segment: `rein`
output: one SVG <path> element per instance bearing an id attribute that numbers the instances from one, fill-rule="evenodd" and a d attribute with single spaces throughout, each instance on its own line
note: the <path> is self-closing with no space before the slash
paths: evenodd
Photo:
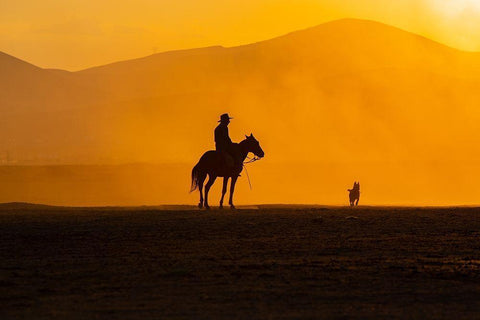
<path id="1" fill-rule="evenodd" d="M 247 156 L 246 159 L 247 157 L 248 161 L 244 161 L 243 163 L 244 165 L 247 164 L 252 163 L 256 161 L 261 160 L 261 158 L 260 158 L 256 156 L 255 156 L 252 158 L 251 158 Z"/>
<path id="2" fill-rule="evenodd" d="M 262 159 L 256 156 L 255 156 L 252 158 L 251 158 L 247 156 L 245 157 L 249 160 L 243 162 L 243 166 L 247 175 L 247 179 L 249 184 L 250 190 L 252 190 L 252 186 L 250 180 L 248 172 L 246 165 L 247 164 L 255 162 Z"/>

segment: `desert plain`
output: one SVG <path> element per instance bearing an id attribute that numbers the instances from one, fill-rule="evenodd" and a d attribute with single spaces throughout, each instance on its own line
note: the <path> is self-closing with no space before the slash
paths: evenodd
<path id="1" fill-rule="evenodd" d="M 471 207 L 341 207 L 285 205 L 241 206 L 236 210 L 199 210 L 192 206 L 132 207 L 54 207 L 16 203 L 0 205 L 0 319 L 346 319 L 474 319 L 480 311 L 480 209 Z"/>

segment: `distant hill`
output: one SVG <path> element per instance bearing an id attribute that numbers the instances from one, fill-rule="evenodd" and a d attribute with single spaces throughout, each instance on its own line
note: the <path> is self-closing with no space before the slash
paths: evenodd
<path id="1" fill-rule="evenodd" d="M 239 141 L 245 133 L 253 132 L 260 139 L 271 161 L 338 161 L 348 159 L 358 161 L 393 161 L 409 159 L 480 159 L 480 153 L 477 149 L 480 93 L 480 54 L 459 51 L 414 34 L 376 22 L 347 19 L 332 22 L 265 41 L 233 48 L 213 47 L 167 52 L 70 73 L 57 70 L 41 69 L 4 53 L 0 53 L 0 159 L 3 152 L 9 152 L 10 157 L 34 163 L 72 162 L 76 163 L 142 161 L 167 162 L 193 162 L 204 150 L 213 147 L 212 132 L 219 114 L 227 111 L 235 117 L 231 127 L 231 137 Z"/>

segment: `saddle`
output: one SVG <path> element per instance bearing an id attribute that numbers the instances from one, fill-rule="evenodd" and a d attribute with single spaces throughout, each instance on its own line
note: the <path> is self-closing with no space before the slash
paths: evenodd
<path id="1" fill-rule="evenodd" d="M 228 168 L 232 168 L 235 167 L 235 161 L 232 155 L 225 151 L 216 151 L 219 153 L 223 160 L 223 164 Z"/>

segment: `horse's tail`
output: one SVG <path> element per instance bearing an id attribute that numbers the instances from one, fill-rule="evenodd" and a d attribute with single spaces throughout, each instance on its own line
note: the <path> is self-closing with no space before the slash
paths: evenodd
<path id="1" fill-rule="evenodd" d="M 190 192 L 191 192 L 195 191 L 198 187 L 199 181 L 199 162 L 197 165 L 196 164 L 192 170 L 191 177 L 191 187 Z"/>

